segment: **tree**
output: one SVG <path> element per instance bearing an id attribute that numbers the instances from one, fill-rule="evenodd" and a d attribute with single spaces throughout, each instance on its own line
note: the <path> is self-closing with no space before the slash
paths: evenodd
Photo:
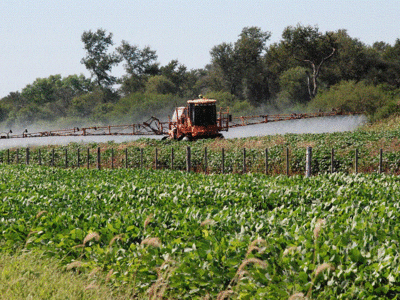
<path id="1" fill-rule="evenodd" d="M 198 95 L 202 94 L 206 94 L 208 86 L 206 77 L 207 79 L 208 72 L 204 69 L 193 69 L 188 72 L 186 72 L 185 79 L 185 83 L 182 97 L 186 98 L 191 99 L 198 97 Z"/>
<path id="2" fill-rule="evenodd" d="M 400 88 L 400 39 L 398 38 L 393 46 L 387 46 L 385 47 L 383 52 L 382 57 L 386 63 L 387 67 L 386 78 L 386 82 L 397 88 Z"/>
<path id="3" fill-rule="evenodd" d="M 159 74 L 159 69 L 157 61 L 156 63 L 157 58 L 156 51 L 152 50 L 147 46 L 142 49 L 135 45 L 131 45 L 127 42 L 123 40 L 121 45 L 116 49 L 125 63 L 124 68 L 127 73 L 128 74 L 123 76 L 121 90 L 126 95 L 137 91 L 144 90 L 145 84 L 148 78 L 151 76 Z"/>
<path id="4" fill-rule="evenodd" d="M 245 69 L 250 69 L 259 63 L 262 58 L 262 54 L 266 51 L 266 41 L 270 38 L 271 34 L 270 32 L 264 32 L 258 27 L 245 27 L 240 34 L 238 40 L 235 44 L 235 50 L 237 53 L 241 66 Z"/>
<path id="5" fill-rule="evenodd" d="M 322 34 L 317 27 L 307 26 L 303 26 L 299 24 L 295 27 L 289 26 L 284 29 L 282 36 L 284 46 L 289 49 L 295 59 L 306 64 L 311 67 L 311 73 L 308 73 L 308 90 L 310 98 L 312 99 L 316 96 L 318 89 L 318 84 L 317 80 L 319 76 L 324 63 L 331 59 L 335 53 L 336 47 L 331 33 Z"/>
<path id="6" fill-rule="evenodd" d="M 266 68 L 267 80 L 268 84 L 268 88 L 271 98 L 275 98 L 280 91 L 280 77 L 282 73 L 288 70 L 299 66 L 299 62 L 292 57 L 290 50 L 281 43 L 275 43 L 269 46 L 264 57 L 264 61 Z"/>
<path id="7" fill-rule="evenodd" d="M 232 94 L 237 95 L 241 81 L 241 77 L 239 65 L 237 63 L 238 60 L 237 53 L 235 53 L 233 45 L 226 43 L 221 44 L 213 47 L 210 52 L 212 59 L 212 63 L 217 67 L 221 74 L 222 82 L 226 90 Z"/>
<path id="8" fill-rule="evenodd" d="M 294 67 L 296 68 L 291 68 L 285 71 L 280 75 L 279 80 L 280 87 L 279 98 L 280 102 L 284 103 L 277 103 L 282 105 L 282 104 L 286 105 L 291 105 L 299 103 L 304 104 L 308 101 L 308 93 L 304 88 L 304 84 L 306 81 L 306 72 L 307 70 L 303 67 Z"/>
<path id="9" fill-rule="evenodd" d="M 160 73 L 164 76 L 174 84 L 174 89 L 172 93 L 177 94 L 181 97 L 183 96 L 186 85 L 188 78 L 187 69 L 185 65 L 179 63 L 178 60 L 171 60 L 167 65 L 160 68 Z"/>
<path id="10" fill-rule="evenodd" d="M 70 105 L 73 98 L 84 94 L 88 92 L 92 89 L 91 81 L 83 75 L 73 75 L 63 78 L 59 74 L 55 75 L 52 75 L 47 78 L 37 78 L 32 84 L 28 84 L 21 92 L 22 99 L 25 99 L 26 105 L 31 104 L 36 104 L 49 109 L 54 117 L 62 117 L 66 116 L 68 108 Z"/>
<path id="11" fill-rule="evenodd" d="M 67 90 L 69 94 L 70 94 L 74 96 L 80 95 L 88 92 L 92 90 L 92 84 L 89 78 L 87 78 L 82 74 L 80 75 L 70 75 L 62 79 L 62 84 L 61 89 L 64 94 Z"/>
<path id="12" fill-rule="evenodd" d="M 21 108 L 27 105 L 26 100 L 19 92 L 11 92 L 10 94 L 0 100 L 0 122 L 2 122 L 8 119 L 10 115 L 14 114 L 15 116 L 15 112 Z M 12 122 L 6 122 L 9 124 Z"/>
<path id="13" fill-rule="evenodd" d="M 220 72 L 225 90 L 236 96 L 245 98 L 255 104 L 265 101 L 269 97 L 265 66 L 263 60 L 263 54 L 266 49 L 266 42 L 270 37 L 271 33 L 262 31 L 257 27 L 245 27 L 240 34 L 238 39 L 234 44 L 230 43 L 223 43 L 214 47 L 211 51 L 212 63 Z M 219 74 L 217 70 L 215 74 Z"/>
<path id="14" fill-rule="evenodd" d="M 81 95 L 73 98 L 70 105 L 69 109 L 69 113 L 76 117 L 81 117 L 86 118 L 90 117 L 96 106 L 100 106 L 104 103 L 104 99 L 106 96 L 106 90 L 100 88 L 96 89 L 92 92 Z"/>
<path id="15" fill-rule="evenodd" d="M 329 86 L 334 85 L 343 80 L 352 80 L 359 81 L 365 79 L 367 73 L 370 66 L 370 61 L 366 52 L 367 47 L 362 42 L 355 38 L 350 37 L 345 29 L 341 29 L 332 33 L 331 36 L 335 43 L 337 49 L 334 56 L 330 59 L 330 63 L 324 69 L 324 71 L 321 75 L 320 79 Z"/>
<path id="16" fill-rule="evenodd" d="M 162 75 L 155 75 L 157 76 L 153 76 L 147 81 L 146 86 L 146 93 L 163 94 L 174 94 L 176 89 L 176 87 L 173 82 L 169 80 L 166 76 Z"/>
<path id="17" fill-rule="evenodd" d="M 333 86 L 329 90 L 319 94 L 311 101 L 310 106 L 316 109 L 321 109 L 325 111 L 329 111 L 333 108 L 351 112 L 365 112 L 369 117 L 373 117 L 376 112 L 381 108 L 390 104 L 391 98 L 381 87 L 369 84 L 362 81 L 358 82 L 352 81 L 343 81 Z"/>
<path id="18" fill-rule="evenodd" d="M 266 101 L 269 97 L 269 93 L 267 81 L 266 69 L 262 58 L 266 50 L 266 43 L 272 34 L 269 32 L 264 32 L 258 27 L 244 27 L 237 42 L 235 43 L 235 47 L 239 61 L 240 68 L 242 71 L 242 80 L 243 94 L 247 100 L 254 104 L 259 104 Z"/>
<path id="19" fill-rule="evenodd" d="M 82 34 L 81 39 L 84 44 L 84 48 L 86 51 L 86 56 L 80 61 L 91 73 L 92 77 L 94 77 L 97 85 L 109 89 L 118 79 L 110 74 L 112 67 L 116 65 L 121 61 L 121 57 L 115 53 L 108 54 L 108 48 L 113 45 L 112 33 L 107 34 L 104 29 L 98 29 L 96 32 L 86 31 Z"/>
<path id="20" fill-rule="evenodd" d="M 28 84 L 22 91 L 22 97 L 26 98 L 29 102 L 41 105 L 50 102 L 54 102 L 57 100 L 56 96 L 56 92 L 62 85 L 61 75 L 57 74 L 58 75 L 52 75 L 47 78 L 37 78 L 32 84 Z"/>
<path id="21" fill-rule="evenodd" d="M 136 75 L 140 76 L 145 74 L 149 74 L 156 75 L 153 73 L 157 73 L 158 69 L 158 64 L 156 61 L 158 57 L 156 54 L 156 51 L 152 50 L 147 46 L 141 50 L 137 45 L 132 46 L 127 42 L 123 40 L 120 46 L 116 49 L 122 58 L 125 62 L 124 67 L 126 72 L 130 75 Z"/>

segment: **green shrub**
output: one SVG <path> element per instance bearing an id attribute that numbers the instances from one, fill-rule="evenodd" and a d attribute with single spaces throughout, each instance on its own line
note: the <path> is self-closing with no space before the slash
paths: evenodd
<path id="1" fill-rule="evenodd" d="M 338 84 L 333 86 L 328 90 L 322 93 L 318 94 L 316 98 L 314 98 L 310 104 L 310 107 L 314 109 L 320 109 L 324 111 L 328 111 L 332 109 L 339 109 L 343 111 L 354 112 L 364 112 L 371 117 L 377 110 L 390 102 L 391 98 L 379 87 L 372 85 L 368 85 L 363 82 L 347 81 L 343 81 Z"/>

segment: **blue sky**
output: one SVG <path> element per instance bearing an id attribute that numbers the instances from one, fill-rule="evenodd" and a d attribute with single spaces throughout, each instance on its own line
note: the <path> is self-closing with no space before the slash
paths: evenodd
<path id="1" fill-rule="evenodd" d="M 236 0 L 216 1 L 184 0 L 131 0 L 104 0 L 100 1 L 88 0 L 37 0 L 33 1 L 19 0 L 0 0 L 0 98 L 12 92 L 19 91 L 37 78 L 58 74 L 65 76 L 73 74 L 89 74 L 79 60 L 85 55 L 80 37 L 85 30 L 94 30 L 101 28 L 113 33 L 116 47 L 124 40 L 140 47 L 149 46 L 157 52 L 159 62 L 162 66 L 175 58 L 190 69 L 203 67 L 210 62 L 209 52 L 212 47 L 223 42 L 234 42 L 245 26 L 258 26 L 264 31 L 270 31 L 272 35 L 269 44 L 280 40 L 283 29 L 287 26 L 300 23 L 304 25 L 317 25 L 322 32 L 347 29 L 350 36 L 357 38 L 370 46 L 376 41 L 382 41 L 392 44 L 400 37 L 400 1 L 396 0 L 375 1 L 361 0 L 318 0 L 291 0 L 254 0 L 250 1 Z M 123 74 L 122 66 L 112 71 L 116 77 Z"/>

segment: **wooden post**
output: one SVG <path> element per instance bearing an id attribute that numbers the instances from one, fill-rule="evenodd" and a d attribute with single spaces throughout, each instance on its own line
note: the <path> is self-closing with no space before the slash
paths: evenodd
<path id="1" fill-rule="evenodd" d="M 52 153 L 51 166 L 54 167 L 55 163 L 55 150 L 56 149 L 52 148 Z"/>
<path id="2" fill-rule="evenodd" d="M 29 147 L 27 147 L 26 150 L 26 165 L 29 165 L 30 161 L 30 156 L 29 158 L 30 154 Z"/>
<path id="3" fill-rule="evenodd" d="M 90 167 L 90 148 L 87 148 L 87 169 L 91 168 Z"/>
<path id="4" fill-rule="evenodd" d="M 286 148 L 286 175 L 289 176 L 289 148 Z"/>
<path id="5" fill-rule="evenodd" d="M 128 168 L 128 148 L 125 148 L 125 168 Z"/>
<path id="6" fill-rule="evenodd" d="M 155 151 L 155 170 L 159 169 L 158 168 L 158 149 L 156 146 Z"/>
<path id="7" fill-rule="evenodd" d="M 358 172 L 358 148 L 356 148 L 355 151 L 355 174 L 359 173 Z"/>
<path id="8" fill-rule="evenodd" d="M 307 178 L 311 177 L 312 171 L 312 163 L 311 165 L 312 159 L 312 147 L 307 147 L 306 152 L 306 175 L 305 173 L 306 178 Z"/>
<path id="9" fill-rule="evenodd" d="M 382 174 L 383 172 L 383 149 L 380 149 L 379 164 L 379 174 Z"/>
<path id="10" fill-rule="evenodd" d="M 18 165 L 19 163 L 19 149 L 16 149 L 16 161 Z"/>
<path id="11" fill-rule="evenodd" d="M 114 150 L 112 147 L 111 152 L 111 169 L 114 169 Z"/>
<path id="12" fill-rule="evenodd" d="M 10 151 L 11 150 L 7 149 L 7 164 L 10 164 Z"/>
<path id="13" fill-rule="evenodd" d="M 204 171 L 207 175 L 208 173 L 208 151 L 206 146 L 204 149 Z"/>
<path id="14" fill-rule="evenodd" d="M 38 164 L 41 165 L 42 164 L 41 159 L 41 150 L 39 147 L 38 152 Z"/>
<path id="15" fill-rule="evenodd" d="M 80 148 L 78 148 L 77 151 L 77 168 L 80 168 Z"/>
<path id="16" fill-rule="evenodd" d="M 68 155 L 67 148 L 65 148 L 65 168 L 68 168 Z"/>
<path id="17" fill-rule="evenodd" d="M 143 148 L 140 148 L 140 168 L 143 169 Z"/>
<path id="18" fill-rule="evenodd" d="M 186 157 L 186 171 L 189 172 L 191 171 L 191 150 L 190 146 L 187 146 Z"/>
<path id="19" fill-rule="evenodd" d="M 100 153 L 100 147 L 98 147 L 97 150 L 97 169 L 100 170 L 101 168 Z"/>
<path id="20" fill-rule="evenodd" d="M 222 149 L 222 154 L 221 152 L 222 157 L 221 164 L 221 173 L 224 174 L 225 172 L 224 173 L 225 167 L 225 152 L 223 147 Z"/>
<path id="21" fill-rule="evenodd" d="M 334 167 L 334 153 L 335 151 L 333 147 L 331 150 L 331 173 L 334 173 L 335 172 Z"/>
<path id="22" fill-rule="evenodd" d="M 268 148 L 266 148 L 265 151 L 265 174 L 268 174 Z"/>
<path id="23" fill-rule="evenodd" d="M 174 168 L 174 148 L 171 148 L 171 170 L 175 169 Z"/>
<path id="24" fill-rule="evenodd" d="M 243 148 L 243 173 L 246 173 L 246 150 L 247 149 Z"/>

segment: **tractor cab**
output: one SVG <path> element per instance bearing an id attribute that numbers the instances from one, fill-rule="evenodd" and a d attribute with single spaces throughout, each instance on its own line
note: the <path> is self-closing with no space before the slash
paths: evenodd
<path id="1" fill-rule="evenodd" d="M 202 138 L 217 137 L 222 137 L 221 131 L 228 131 L 229 119 L 228 111 L 224 112 L 220 111 L 217 114 L 216 104 L 216 100 L 210 99 L 197 99 L 195 100 L 187 100 L 187 107 L 177 107 L 169 123 L 169 137 L 172 139 L 177 139 L 179 140 L 184 138 L 189 140 Z"/>
<path id="2" fill-rule="evenodd" d="M 201 99 L 197 100 L 188 100 L 188 109 L 189 117 L 193 126 L 212 126 L 217 124 L 216 100 Z"/>

